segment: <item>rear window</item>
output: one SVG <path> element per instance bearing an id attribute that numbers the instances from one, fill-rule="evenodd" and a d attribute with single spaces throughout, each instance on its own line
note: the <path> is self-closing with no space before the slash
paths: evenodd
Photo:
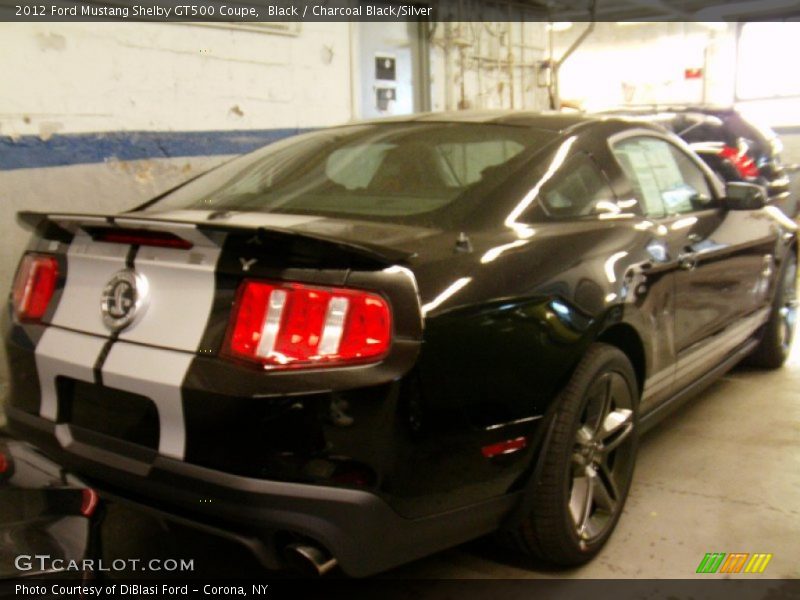
<path id="1" fill-rule="evenodd" d="M 233 161 L 189 183 L 150 206 L 146 210 L 192 209 L 250 211 L 349 217 L 383 220 L 423 221 L 428 215 L 449 210 L 468 197 L 482 196 L 507 180 L 520 165 L 556 135 L 551 132 L 491 124 L 415 123 L 360 125 L 328 129 L 284 140 Z"/>

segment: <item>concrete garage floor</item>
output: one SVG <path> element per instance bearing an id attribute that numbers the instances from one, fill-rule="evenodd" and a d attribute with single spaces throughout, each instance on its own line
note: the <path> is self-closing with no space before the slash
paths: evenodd
<path id="1" fill-rule="evenodd" d="M 415 562 L 381 575 L 389 579 L 422 578 L 686 578 L 698 576 L 694 572 L 706 552 L 773 553 L 763 578 L 800 578 L 800 345 L 796 344 L 790 361 L 781 371 L 767 372 L 736 369 L 673 414 L 643 438 L 632 491 L 618 529 L 598 559 L 582 568 L 555 572 L 531 561 L 521 560 L 487 540 L 479 540 Z M 140 515 L 112 505 L 104 526 L 104 558 L 194 557 L 196 576 L 268 576 L 244 552 L 193 532 L 178 529 L 169 532 Z"/>

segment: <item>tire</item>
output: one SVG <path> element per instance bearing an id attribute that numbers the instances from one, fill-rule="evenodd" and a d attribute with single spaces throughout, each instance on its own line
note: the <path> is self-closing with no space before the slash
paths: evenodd
<path id="1" fill-rule="evenodd" d="M 789 354 L 795 331 L 797 295 L 796 289 L 797 269 L 797 258 L 793 248 L 788 252 L 779 272 L 775 294 L 772 305 L 769 319 L 764 326 L 763 335 L 759 344 L 745 362 L 752 366 L 768 369 L 777 369 L 783 365 Z"/>
<path id="2" fill-rule="evenodd" d="M 558 398 L 551 437 L 542 457 L 543 463 L 529 512 L 518 528 L 506 533 L 504 540 L 512 543 L 515 549 L 553 565 L 565 567 L 583 564 L 598 554 L 614 529 L 624 506 L 633 474 L 638 438 L 638 386 L 633 368 L 625 354 L 613 346 L 597 343 L 591 345 Z M 606 436 L 598 435 L 599 431 L 612 432 Z"/>

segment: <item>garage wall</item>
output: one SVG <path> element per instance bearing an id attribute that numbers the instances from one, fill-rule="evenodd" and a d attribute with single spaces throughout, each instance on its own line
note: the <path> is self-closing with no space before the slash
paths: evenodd
<path id="1" fill-rule="evenodd" d="M 0 98 L 0 236 L 4 242 L 0 261 L 0 297 L 5 298 L 19 254 L 29 236 L 13 222 L 17 210 L 117 211 L 128 208 L 231 156 L 308 128 L 339 123 L 351 119 L 350 25 L 346 23 L 262 24 L 243 26 L 129 23 L 42 24 L 0 24 L 0 71 L 4 76 Z M 0 380 L 6 366 L 1 360 Z"/>
<path id="2" fill-rule="evenodd" d="M 356 86 L 358 105 L 355 109 L 355 115 L 361 118 L 379 118 L 385 116 L 410 114 L 415 112 L 414 99 L 414 77 L 412 61 L 412 47 L 413 39 L 411 24 L 404 22 L 378 23 L 372 22 L 354 23 L 357 62 L 354 66 L 354 77 Z M 376 63 L 380 58 L 386 58 L 393 62 L 395 71 L 393 80 L 377 80 Z M 394 94 L 394 100 L 378 103 L 379 90 L 385 92 L 391 90 Z"/>
<path id="3" fill-rule="evenodd" d="M 349 117 L 349 89 L 345 85 L 349 71 L 349 27 L 340 25 L 310 23 L 281 28 L 220 26 L 215 27 L 193 24 L 106 23 L 102 24 L 77 23 L 69 24 L 4 25 L 4 46 L 15 50 L 4 54 L 3 62 L 22 68 L 5 71 L 6 83 L 15 92 L 4 97 L 2 132 L 6 134 L 41 134 L 78 131 L 259 129 L 269 125 L 296 126 L 301 122 L 326 122 Z"/>
<path id="4" fill-rule="evenodd" d="M 537 65 L 547 57 L 547 24 L 540 22 L 532 22 L 500 20 L 496 22 L 449 22 L 436 24 L 431 34 L 431 89 L 433 110 L 486 109 L 508 108 L 542 110 L 549 108 L 547 89 L 537 82 Z M 506 19 L 510 16 L 504 10 L 500 18 Z M 512 17 L 520 14 L 512 10 Z"/>

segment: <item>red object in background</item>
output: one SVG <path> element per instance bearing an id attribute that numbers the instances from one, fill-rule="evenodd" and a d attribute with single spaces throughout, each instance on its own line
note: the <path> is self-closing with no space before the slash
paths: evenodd
<path id="1" fill-rule="evenodd" d="M 723 146 L 719 153 L 720 156 L 733 164 L 742 178 L 747 179 L 755 178 L 759 176 L 760 172 L 754 161 L 745 152 L 729 146 Z"/>
<path id="2" fill-rule="evenodd" d="M 686 80 L 693 79 L 701 79 L 703 76 L 703 68 L 686 68 L 684 72 L 684 76 Z"/>

